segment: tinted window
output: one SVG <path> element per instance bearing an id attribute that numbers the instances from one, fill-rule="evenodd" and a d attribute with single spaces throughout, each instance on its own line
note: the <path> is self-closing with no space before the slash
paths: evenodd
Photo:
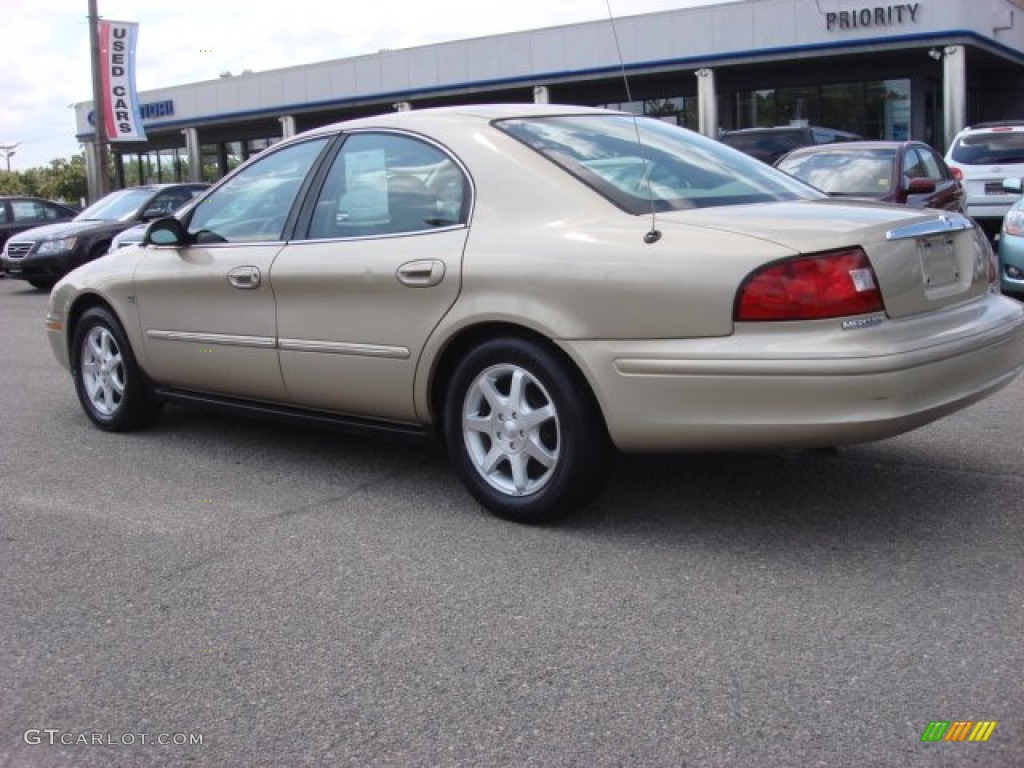
<path id="1" fill-rule="evenodd" d="M 937 181 L 943 181 L 952 178 L 944 163 L 938 155 L 933 150 L 918 147 L 914 151 L 920 154 L 920 161 L 924 171 L 925 177 Z"/>
<path id="2" fill-rule="evenodd" d="M 48 205 L 40 201 L 28 200 L 12 200 L 11 205 L 14 221 L 18 222 L 51 221 L 67 217 L 67 213 L 56 207 Z"/>
<path id="3" fill-rule="evenodd" d="M 807 145 L 809 142 L 803 131 L 796 129 L 787 131 L 774 130 L 761 132 L 757 131 L 725 135 L 720 139 L 723 143 L 770 164 L 791 150 Z"/>
<path id="4" fill-rule="evenodd" d="M 459 166 L 439 148 L 420 140 L 402 135 L 375 133 L 359 133 L 348 137 L 334 161 L 318 198 L 309 233 L 311 239 L 389 235 L 430 230 L 466 223 L 469 184 Z"/>
<path id="5" fill-rule="evenodd" d="M 282 239 L 284 226 L 300 189 L 317 158 L 328 142 L 326 137 L 290 145 L 280 150 L 261 155 L 253 162 L 206 196 L 194 209 L 187 230 L 200 242 L 243 242 L 274 241 Z"/>
<path id="6" fill-rule="evenodd" d="M 202 189 L 183 187 L 176 187 L 160 193 L 147 205 L 147 211 L 159 211 L 164 214 L 169 215 L 171 214 L 198 194 L 203 191 Z"/>
<path id="7" fill-rule="evenodd" d="M 981 131 L 965 135 L 955 142 L 951 154 L 953 161 L 966 165 L 999 164 L 1024 163 L 1024 131 Z"/>
<path id="8" fill-rule="evenodd" d="M 656 210 L 663 211 L 815 197 L 814 191 L 752 158 L 737 154 L 716 141 L 655 119 L 613 115 L 579 115 L 496 121 L 496 126 L 544 155 L 627 211 L 639 215 Z"/>
<path id="9" fill-rule="evenodd" d="M 950 178 L 934 152 L 920 147 L 911 147 L 906 154 L 904 175 L 908 178 L 925 178 L 940 182 Z"/>

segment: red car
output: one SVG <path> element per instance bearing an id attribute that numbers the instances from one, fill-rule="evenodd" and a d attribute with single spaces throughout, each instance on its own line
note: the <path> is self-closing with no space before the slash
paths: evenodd
<path id="1" fill-rule="evenodd" d="M 832 196 L 871 199 L 881 201 L 964 212 L 964 193 L 960 182 L 956 180 L 940 154 L 927 144 L 917 141 L 863 141 L 805 147 L 791 151 L 776 163 L 776 167 Z"/>

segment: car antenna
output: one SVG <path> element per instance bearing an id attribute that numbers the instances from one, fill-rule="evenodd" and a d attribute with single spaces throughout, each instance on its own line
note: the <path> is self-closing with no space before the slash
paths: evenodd
<path id="1" fill-rule="evenodd" d="M 609 19 L 627 97 L 627 103 L 633 101 L 627 73 L 617 30 L 616 20 L 612 10 L 611 0 L 605 0 Z M 654 244 L 661 239 L 662 233 L 657 229 L 656 210 L 650 179 L 646 173 L 648 161 L 644 159 L 644 179 L 651 208 L 651 228 L 643 237 L 645 244 Z M 643 144 L 640 133 L 637 117 L 634 113 L 632 119 L 637 143 L 641 150 L 641 156 L 643 159 Z"/>

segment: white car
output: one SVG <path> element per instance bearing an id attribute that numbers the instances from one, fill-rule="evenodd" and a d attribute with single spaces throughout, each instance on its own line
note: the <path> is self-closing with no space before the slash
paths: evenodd
<path id="1" fill-rule="evenodd" d="M 998 233 L 1004 216 L 1020 197 L 1002 188 L 1005 178 L 1024 177 L 1024 121 L 1003 121 L 996 123 L 985 123 L 966 128 L 957 134 L 949 148 L 945 160 L 953 174 L 962 184 L 966 193 L 967 213 L 978 222 L 989 236 L 994 237 Z"/>

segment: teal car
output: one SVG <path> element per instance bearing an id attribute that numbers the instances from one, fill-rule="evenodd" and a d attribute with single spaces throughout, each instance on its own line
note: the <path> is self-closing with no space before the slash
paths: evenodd
<path id="1" fill-rule="evenodd" d="M 1002 292 L 1024 301 L 1024 197 L 1021 197 L 1005 215 L 1001 229 L 998 249 L 1000 264 L 1000 283 Z M 1003 180 L 1002 186 L 1005 191 L 1020 194 L 1024 188 L 1024 179 L 1015 178 Z"/>

